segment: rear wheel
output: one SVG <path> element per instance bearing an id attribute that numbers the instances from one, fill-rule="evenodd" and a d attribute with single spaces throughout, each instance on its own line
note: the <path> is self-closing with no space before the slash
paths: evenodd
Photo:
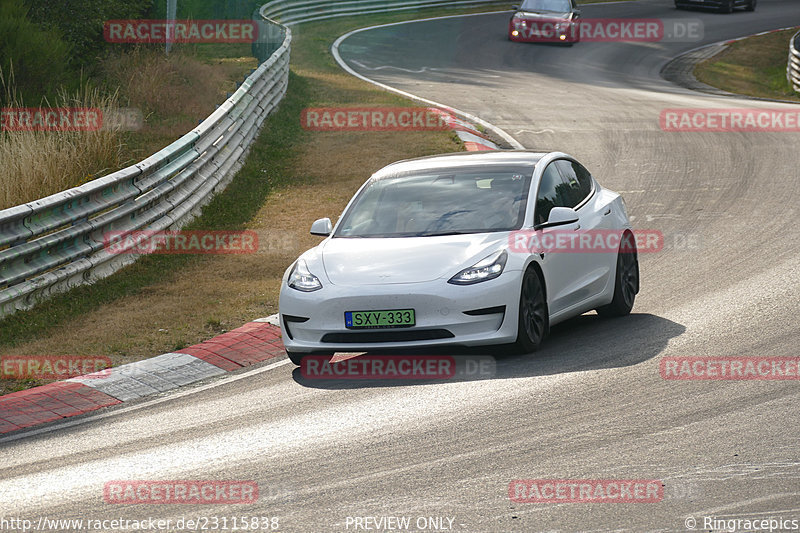
<path id="1" fill-rule="evenodd" d="M 548 330 L 549 319 L 543 285 L 536 271 L 530 267 L 523 277 L 518 318 L 518 336 L 513 350 L 519 353 L 529 353 L 535 351 L 540 345 Z"/>
<path id="2" fill-rule="evenodd" d="M 757 2 L 757 0 L 750 0 L 750 1 L 745 8 L 745 11 L 749 11 L 750 12 L 755 11 Z"/>
<path id="3" fill-rule="evenodd" d="M 599 315 L 607 317 L 628 315 L 633 308 L 635 297 L 639 290 L 639 275 L 638 256 L 634 236 L 630 233 L 626 233 L 623 237 L 618 254 L 616 267 L 614 295 L 611 303 L 596 310 Z"/>
<path id="4" fill-rule="evenodd" d="M 719 11 L 722 13 L 726 13 L 728 14 L 733 12 L 734 7 L 734 0 L 723 0 L 722 4 L 720 6 Z"/>

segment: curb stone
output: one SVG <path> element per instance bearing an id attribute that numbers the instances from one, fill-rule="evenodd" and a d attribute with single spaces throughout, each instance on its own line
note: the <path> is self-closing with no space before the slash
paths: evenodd
<path id="1" fill-rule="evenodd" d="M 277 315 L 251 321 L 241 327 L 196 345 L 174 352 L 112 368 L 107 370 L 0 396 L 0 435 L 64 418 L 75 416 L 106 407 L 160 393 L 285 355 Z"/>

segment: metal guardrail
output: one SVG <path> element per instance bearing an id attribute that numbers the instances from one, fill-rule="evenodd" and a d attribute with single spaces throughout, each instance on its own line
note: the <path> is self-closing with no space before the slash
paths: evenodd
<path id="1" fill-rule="evenodd" d="M 72 189 L 35 201 L 0 211 L 0 317 L 31 307 L 38 301 L 81 284 L 89 283 L 109 275 L 136 259 L 132 254 L 115 254 L 105 249 L 104 236 L 107 232 L 178 229 L 194 218 L 216 193 L 224 189 L 241 166 L 263 121 L 275 108 L 286 93 L 288 83 L 291 31 L 282 27 L 284 38 L 280 47 L 248 77 L 228 99 L 196 128 L 159 152 L 132 166 Z"/>
<path id="2" fill-rule="evenodd" d="M 792 85 L 795 91 L 800 92 L 800 32 L 797 32 L 790 42 L 789 51 L 789 57 L 787 69 L 787 78 Z"/>
<path id="3" fill-rule="evenodd" d="M 332 2 L 328 0 L 272 0 L 260 8 L 263 17 L 278 20 L 286 26 L 290 26 L 303 22 L 308 22 L 331 19 L 346 16 L 434 7 L 460 7 L 481 4 L 493 4 L 511 6 L 510 0 L 452 0 L 448 1 L 436 0 L 349 0 Z"/>

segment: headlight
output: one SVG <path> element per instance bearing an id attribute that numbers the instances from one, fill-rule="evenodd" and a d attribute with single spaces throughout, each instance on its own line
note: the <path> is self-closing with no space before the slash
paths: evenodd
<path id="1" fill-rule="evenodd" d="M 289 276 L 288 281 L 288 286 L 294 289 L 304 292 L 312 292 L 321 289 L 322 285 L 319 279 L 310 272 L 305 261 L 300 258 L 296 263 Z"/>
<path id="2" fill-rule="evenodd" d="M 467 285 L 481 282 L 496 278 L 501 274 L 506 264 L 508 255 L 504 249 L 488 256 L 471 267 L 463 270 L 451 278 L 448 283 L 460 285 Z"/>

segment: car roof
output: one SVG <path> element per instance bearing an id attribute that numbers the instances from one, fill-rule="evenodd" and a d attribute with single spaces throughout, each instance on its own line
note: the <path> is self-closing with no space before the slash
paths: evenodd
<path id="1" fill-rule="evenodd" d="M 460 152 L 416 158 L 395 162 L 383 168 L 374 174 L 373 178 L 379 179 L 385 176 L 417 170 L 428 170 L 441 168 L 456 169 L 460 167 L 489 166 L 513 166 L 533 169 L 540 159 L 549 153 L 523 150 L 501 150 L 497 151 Z"/>

